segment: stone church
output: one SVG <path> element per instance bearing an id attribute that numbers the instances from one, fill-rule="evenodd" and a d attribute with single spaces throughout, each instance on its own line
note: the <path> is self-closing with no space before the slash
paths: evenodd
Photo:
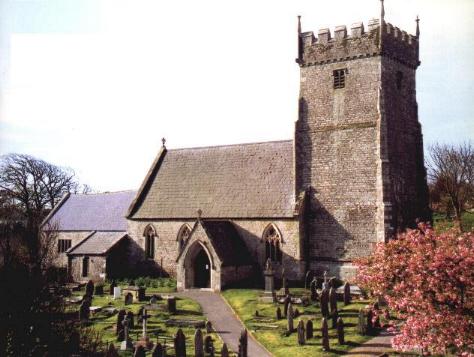
<path id="1" fill-rule="evenodd" d="M 383 1 L 381 17 L 369 21 L 367 29 L 362 22 L 353 24 L 349 30 L 344 26 L 312 32 L 302 32 L 298 19 L 298 52 L 296 62 L 300 69 L 299 113 L 291 140 L 233 145 L 169 150 L 163 145 L 138 191 L 66 196 L 47 218 L 45 223 L 59 222 L 57 265 L 67 266 L 75 280 L 121 276 L 131 272 L 144 275 L 167 274 L 177 278 L 178 290 L 197 287 L 218 290 L 243 280 L 259 277 L 265 261 L 271 258 L 279 277 L 283 272 L 289 280 L 302 280 L 308 270 L 320 275 L 324 270 L 343 278 L 354 275 L 353 259 L 367 255 L 376 243 L 386 241 L 398 231 L 415 225 L 416 220 L 430 220 L 422 137 L 416 98 L 416 70 L 419 65 L 419 24 L 416 20 L 416 34 L 412 35 L 384 21 Z"/>

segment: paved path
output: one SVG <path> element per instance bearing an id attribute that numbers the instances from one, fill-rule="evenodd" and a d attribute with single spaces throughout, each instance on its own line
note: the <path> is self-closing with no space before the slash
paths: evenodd
<path id="1" fill-rule="evenodd" d="M 204 313 L 209 321 L 211 321 L 213 327 L 230 349 L 237 353 L 240 334 L 244 327 L 240 321 L 235 315 L 233 311 L 220 294 L 207 291 L 195 290 L 189 290 L 176 295 L 188 297 L 198 302 L 201 306 Z M 248 357 L 269 357 L 273 356 L 249 335 L 248 342 Z"/>
<path id="2" fill-rule="evenodd" d="M 384 329 L 379 335 L 373 338 L 359 346 L 345 353 L 353 357 L 376 356 L 393 351 L 391 344 L 391 340 L 396 334 L 388 332 Z"/>

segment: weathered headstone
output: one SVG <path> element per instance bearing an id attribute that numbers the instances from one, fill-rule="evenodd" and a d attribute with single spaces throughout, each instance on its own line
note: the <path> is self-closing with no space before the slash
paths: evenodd
<path id="1" fill-rule="evenodd" d="M 304 345 L 306 341 L 305 340 L 305 331 L 304 324 L 303 320 L 299 320 L 298 327 L 297 325 L 298 343 L 300 345 Z"/>
<path id="2" fill-rule="evenodd" d="M 124 300 L 124 304 L 127 305 L 129 305 L 133 303 L 133 295 L 131 293 L 127 293 L 125 296 Z"/>
<path id="3" fill-rule="evenodd" d="M 126 315 L 126 311 L 122 309 L 122 310 L 119 311 L 117 315 L 116 326 L 116 335 L 118 336 L 120 331 L 123 330 L 123 324 L 122 326 L 123 319 L 124 319 Z M 122 338 L 120 341 L 121 341 L 124 339 Z"/>
<path id="4" fill-rule="evenodd" d="M 179 329 L 178 329 L 174 338 L 174 342 L 175 354 L 176 357 L 186 357 L 186 349 L 185 336 L 181 328 Z"/>
<path id="5" fill-rule="evenodd" d="M 113 279 L 109 287 L 109 295 L 114 295 L 114 288 L 117 287 L 116 281 L 114 280 Z"/>
<path id="6" fill-rule="evenodd" d="M 323 317 L 329 317 L 329 305 L 328 307 L 329 299 L 329 293 L 328 289 L 323 289 L 320 296 L 320 303 L 321 313 Z"/>
<path id="7" fill-rule="evenodd" d="M 337 329 L 338 343 L 341 345 L 345 343 L 344 340 L 344 324 L 342 318 L 339 317 L 337 321 Z"/>
<path id="8" fill-rule="evenodd" d="M 203 335 L 201 329 L 196 329 L 194 339 L 194 345 L 195 357 L 204 357 L 203 339 Z"/>
<path id="9" fill-rule="evenodd" d="M 141 345 L 137 345 L 137 346 L 134 353 L 133 357 L 146 357 L 146 353 L 145 348 Z"/>
<path id="10" fill-rule="evenodd" d="M 288 309 L 288 307 L 291 302 L 291 297 L 288 293 L 288 296 L 287 294 L 284 300 L 284 316 L 287 317 Z"/>
<path id="11" fill-rule="evenodd" d="M 229 357 L 229 353 L 228 348 L 226 344 L 227 343 L 223 343 L 223 345 L 221 351 L 221 357 Z"/>
<path id="12" fill-rule="evenodd" d="M 94 288 L 94 284 L 92 280 L 89 280 L 86 285 L 85 290 L 86 295 L 93 297 Z"/>
<path id="13" fill-rule="evenodd" d="M 210 354 L 213 347 L 213 341 L 211 336 L 209 335 L 207 335 L 204 340 L 204 352 Z"/>
<path id="14" fill-rule="evenodd" d="M 279 307 L 277 307 L 276 312 L 276 319 L 279 320 L 282 318 L 281 308 Z"/>
<path id="15" fill-rule="evenodd" d="M 118 353 L 113 343 L 110 343 L 108 347 L 107 351 L 105 355 L 105 357 L 119 357 Z"/>
<path id="16" fill-rule="evenodd" d="M 82 321 L 87 321 L 89 320 L 90 312 L 90 306 L 88 302 L 87 301 L 83 301 L 80 307 L 79 312 L 79 320 Z"/>
<path id="17" fill-rule="evenodd" d="M 313 302 L 318 300 L 317 287 L 317 281 L 316 277 L 313 277 L 313 279 L 310 284 L 310 289 L 311 295 L 310 297 Z"/>
<path id="18" fill-rule="evenodd" d="M 129 321 L 127 317 L 125 316 L 124 320 L 122 321 L 123 331 L 123 340 L 121 344 L 121 350 L 130 350 L 134 347 L 133 346 L 129 337 Z"/>
<path id="19" fill-rule="evenodd" d="M 333 287 L 332 286 L 329 290 L 329 295 L 330 311 L 332 315 L 335 312 L 337 312 L 337 300 L 336 289 Z"/>
<path id="20" fill-rule="evenodd" d="M 331 314 L 332 325 L 331 328 L 334 329 L 338 328 L 337 327 L 337 324 L 338 314 L 337 310 L 335 311 Z"/>
<path id="21" fill-rule="evenodd" d="M 344 285 L 344 305 L 349 305 L 351 301 L 350 286 L 350 285 L 347 281 Z"/>
<path id="22" fill-rule="evenodd" d="M 313 324 L 311 320 L 308 320 L 306 324 L 306 339 L 310 339 L 313 338 L 314 333 L 313 328 Z"/>
<path id="23" fill-rule="evenodd" d="M 135 322 L 134 313 L 132 311 L 128 311 L 127 314 L 127 318 L 129 319 L 130 325 L 130 329 L 133 329 L 135 326 Z"/>
<path id="24" fill-rule="evenodd" d="M 146 288 L 144 287 L 139 287 L 138 294 L 138 300 L 141 301 L 145 301 L 146 299 Z"/>
<path id="25" fill-rule="evenodd" d="M 367 332 L 366 318 L 365 316 L 364 309 L 361 308 L 359 311 L 358 317 L 357 332 L 361 335 L 365 335 Z"/>
<path id="26" fill-rule="evenodd" d="M 119 286 L 115 286 L 117 287 L 114 287 L 113 293 L 113 297 L 114 301 L 116 299 L 120 299 L 121 295 L 121 288 Z"/>
<path id="27" fill-rule="evenodd" d="M 167 299 L 167 308 L 169 313 L 171 314 L 175 314 L 177 310 L 176 309 L 176 299 L 175 297 L 171 297 Z"/>
<path id="28" fill-rule="evenodd" d="M 276 300 L 276 294 L 274 284 L 274 271 L 270 258 L 268 258 L 265 265 L 264 275 L 265 285 L 264 295 L 262 299 L 265 302 L 275 302 Z"/>
<path id="29" fill-rule="evenodd" d="M 287 318 L 287 331 L 290 333 L 292 333 L 294 329 L 293 312 L 292 304 L 290 303 L 288 307 Z"/>
<path id="30" fill-rule="evenodd" d="M 151 356 L 154 357 L 164 357 L 165 353 L 165 351 L 161 343 L 157 342 L 153 349 L 152 348 L 152 352 Z"/>
<path id="31" fill-rule="evenodd" d="M 238 356 L 241 357 L 248 357 L 248 334 L 246 329 L 245 329 L 243 330 L 242 331 L 239 340 L 239 347 Z"/>
<path id="32" fill-rule="evenodd" d="M 323 351 L 328 351 L 330 350 L 329 343 L 329 339 L 328 326 L 326 318 L 323 318 L 322 321 L 321 334 L 322 332 L 322 343 Z"/>
<path id="33" fill-rule="evenodd" d="M 211 333 L 213 329 L 212 326 L 212 324 L 208 319 L 205 324 L 206 331 L 207 333 Z"/>

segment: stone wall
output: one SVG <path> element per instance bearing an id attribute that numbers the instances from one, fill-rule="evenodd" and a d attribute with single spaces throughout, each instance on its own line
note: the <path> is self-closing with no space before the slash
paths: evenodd
<path id="1" fill-rule="evenodd" d="M 101 281 L 105 279 L 106 267 L 106 256 L 89 256 L 89 267 L 88 271 L 89 273 L 87 277 L 82 277 L 83 260 L 84 256 L 79 255 L 71 257 L 71 274 L 75 282 L 76 281 L 86 281 L 90 280 L 97 281 Z"/>
<path id="2" fill-rule="evenodd" d="M 93 231 L 75 231 L 71 232 L 61 231 L 60 233 L 59 231 L 55 240 L 56 242 L 53 248 L 54 250 L 55 258 L 53 263 L 58 267 L 66 268 L 68 263 L 68 259 L 66 253 L 58 253 L 58 239 L 64 239 L 71 240 L 71 247 L 73 247 L 89 236 Z"/>

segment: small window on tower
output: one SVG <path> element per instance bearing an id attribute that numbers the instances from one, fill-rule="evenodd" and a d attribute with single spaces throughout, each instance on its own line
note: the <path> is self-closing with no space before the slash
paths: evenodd
<path id="1" fill-rule="evenodd" d="M 334 82 L 334 87 L 335 89 L 344 88 L 345 86 L 345 76 L 346 70 L 344 69 L 333 70 Z"/>
<path id="2" fill-rule="evenodd" d="M 396 78 L 396 85 L 398 90 L 400 90 L 402 89 L 403 77 L 403 73 L 401 71 L 397 71 Z"/>

